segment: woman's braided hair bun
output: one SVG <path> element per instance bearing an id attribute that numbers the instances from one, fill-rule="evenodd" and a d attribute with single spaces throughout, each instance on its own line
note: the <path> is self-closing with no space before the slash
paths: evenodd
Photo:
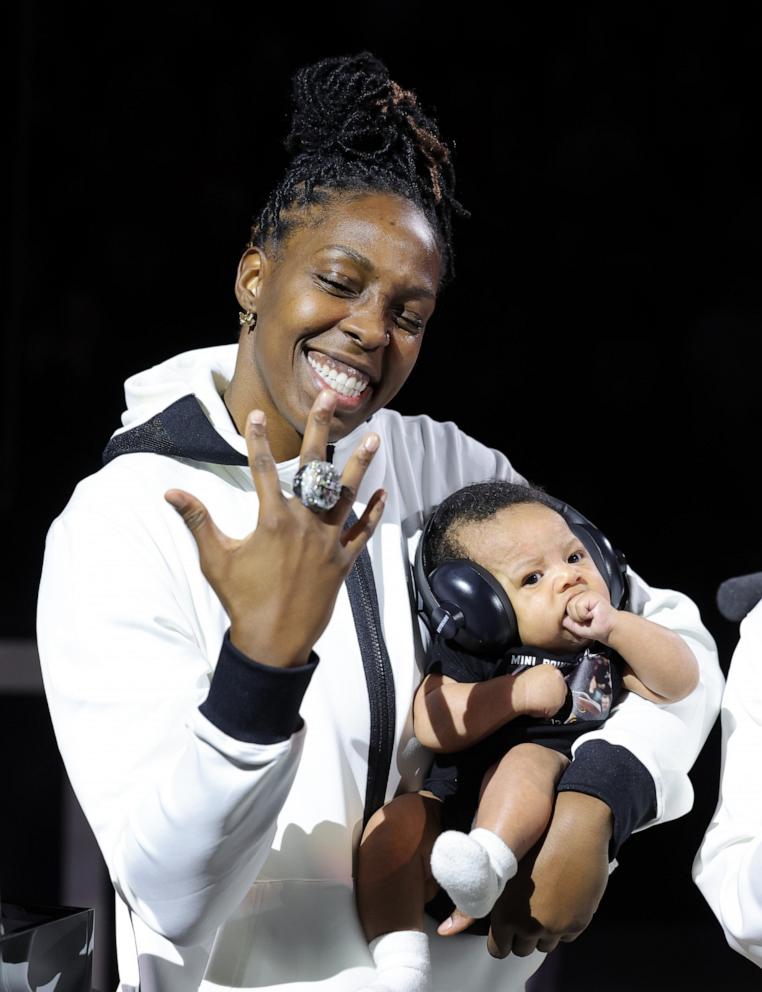
<path id="1" fill-rule="evenodd" d="M 271 195 L 252 232 L 254 241 L 281 240 L 298 219 L 288 208 L 322 202 L 330 197 L 330 190 L 376 190 L 392 192 L 411 200 L 428 216 L 440 244 L 446 277 L 452 273 L 451 213 L 468 214 L 453 196 L 455 181 L 451 150 L 440 136 L 436 122 L 422 111 L 414 92 L 402 89 L 390 76 L 385 64 L 368 51 L 352 56 L 327 58 L 297 71 L 293 81 L 294 113 L 285 145 L 292 158 L 288 171 Z"/>
<path id="2" fill-rule="evenodd" d="M 412 115 L 418 111 L 417 98 L 412 92 L 403 90 L 390 78 L 387 69 L 376 57 L 366 52 L 347 60 L 328 59 L 300 70 L 294 80 L 294 112 L 291 132 L 286 140 L 286 147 L 292 154 L 337 155 L 351 159 L 372 159 L 382 156 L 393 159 L 402 151 L 402 134 Z M 439 159 L 447 160 L 447 149 L 442 144 Z"/>

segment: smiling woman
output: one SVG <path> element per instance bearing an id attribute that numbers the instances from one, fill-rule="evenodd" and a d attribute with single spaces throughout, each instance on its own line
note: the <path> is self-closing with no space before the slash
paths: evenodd
<path id="1" fill-rule="evenodd" d="M 291 166 L 264 206 L 252 230 L 252 245 L 240 263 L 235 293 L 245 312 L 256 315 L 257 332 L 249 346 L 241 342 L 235 375 L 225 399 L 240 431 L 253 404 L 268 413 L 270 442 L 275 458 L 293 457 L 299 450 L 307 414 L 320 388 L 326 386 L 337 396 L 330 437 L 340 437 L 390 401 L 405 381 L 417 359 L 423 330 L 434 309 L 438 288 L 452 273 L 451 212 L 467 213 L 453 197 L 454 177 L 450 153 L 433 120 L 423 113 L 414 94 L 390 80 L 382 64 L 366 53 L 351 60 L 327 60 L 298 73 L 294 84 L 296 107 L 287 146 L 293 155 Z"/>
<path id="2" fill-rule="evenodd" d="M 242 311 L 239 343 L 181 354 L 126 381 L 127 412 L 104 453 L 104 468 L 80 484 L 48 535 L 39 601 L 38 644 L 53 724 L 70 779 L 100 844 L 115 887 L 121 990 L 174 992 L 229 989 L 355 992 L 375 980 L 376 964 L 357 920 L 352 872 L 363 826 L 394 794 L 419 788 L 430 758 L 412 734 L 411 703 L 424 666 L 421 631 L 411 603 L 410 561 L 426 515 L 451 491 L 490 477 L 523 482 L 506 457 L 462 433 L 453 423 L 400 415 L 386 408 L 415 364 L 440 288 L 452 274 L 451 216 L 458 211 L 450 151 L 413 93 L 401 88 L 372 54 L 324 60 L 297 73 L 289 168 L 260 213 L 238 270 L 235 292 Z M 647 746 L 637 748 L 642 716 L 627 702 L 601 733 L 610 743 L 600 776 L 629 783 L 625 798 L 591 798 L 581 786 L 562 795 L 523 897 L 496 906 L 488 955 L 483 938 L 469 933 L 434 946 L 431 981 L 436 992 L 519 990 L 547 950 L 585 928 L 605 886 L 613 807 L 617 841 L 643 822 L 678 815 L 691 805 L 687 772 L 712 720 L 719 680 L 712 646 L 691 603 L 678 594 L 652 590 L 632 577 L 634 607 L 684 634 L 702 666 L 703 683 L 680 713 L 650 716 Z"/>

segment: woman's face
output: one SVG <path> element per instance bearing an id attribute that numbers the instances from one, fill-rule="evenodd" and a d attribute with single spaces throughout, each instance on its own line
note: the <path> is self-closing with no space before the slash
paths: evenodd
<path id="1" fill-rule="evenodd" d="M 344 436 L 393 398 L 409 375 L 418 357 L 424 330 L 434 310 L 442 262 L 431 227 L 422 212 L 407 200 L 390 194 L 372 193 L 337 198 L 310 211 L 305 225 L 293 229 L 275 258 L 253 248 L 242 258 L 236 289 L 240 304 L 258 314 L 255 331 L 242 334 L 234 383 L 237 421 L 254 408 L 264 409 L 268 419 L 268 435 L 274 456 L 280 461 L 298 454 L 308 412 L 320 390 L 329 387 L 338 395 L 331 431 L 331 440 Z"/>

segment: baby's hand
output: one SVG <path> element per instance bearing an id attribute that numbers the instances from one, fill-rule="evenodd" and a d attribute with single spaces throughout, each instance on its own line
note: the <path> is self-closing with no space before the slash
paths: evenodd
<path id="1" fill-rule="evenodd" d="M 566 615 L 563 619 L 562 626 L 578 637 L 597 641 L 607 644 L 615 624 L 618 612 L 606 597 L 600 593 L 592 590 L 586 590 L 570 599 L 566 607 Z"/>
<path id="2" fill-rule="evenodd" d="M 558 668 L 548 664 L 540 664 L 517 676 L 514 691 L 514 707 L 519 714 L 540 718 L 548 718 L 556 714 L 566 701 L 567 689 L 566 683 Z"/>

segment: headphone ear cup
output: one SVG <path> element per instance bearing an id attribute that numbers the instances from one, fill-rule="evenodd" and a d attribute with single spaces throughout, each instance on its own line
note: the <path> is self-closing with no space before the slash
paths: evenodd
<path id="1" fill-rule="evenodd" d="M 558 509 L 577 538 L 582 542 L 608 586 L 611 603 L 617 609 L 626 609 L 629 591 L 626 575 L 627 563 L 625 555 L 620 551 L 614 549 L 607 537 L 589 520 L 568 504 L 558 501 Z"/>
<path id="2" fill-rule="evenodd" d="M 452 640 L 466 651 L 481 654 L 501 654 L 508 648 L 518 643 L 518 632 L 515 614 L 505 591 L 491 573 L 474 562 L 465 559 L 446 561 L 436 568 L 429 577 L 429 586 L 438 604 L 438 609 L 431 617 L 435 630 L 446 639 Z"/>
<path id="3" fill-rule="evenodd" d="M 626 560 L 623 553 L 615 550 L 605 536 L 593 526 L 580 527 L 575 525 L 571 529 L 585 545 L 590 555 L 607 584 L 612 605 L 617 609 L 626 609 L 629 590 L 626 578 Z"/>

